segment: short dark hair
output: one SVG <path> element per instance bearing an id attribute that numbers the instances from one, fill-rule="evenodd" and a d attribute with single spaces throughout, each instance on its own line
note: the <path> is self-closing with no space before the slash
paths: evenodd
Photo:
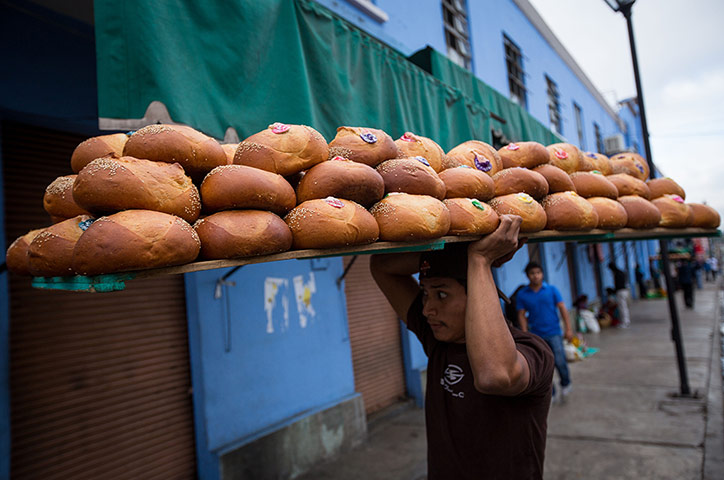
<path id="1" fill-rule="evenodd" d="M 451 278 L 457 281 L 465 287 L 467 287 L 467 269 L 468 255 L 467 251 L 468 243 L 454 243 L 445 246 L 444 250 L 436 250 L 423 252 L 420 258 L 420 279 L 432 277 L 440 277 Z"/>
<path id="2" fill-rule="evenodd" d="M 543 271 L 543 270 L 542 266 L 538 263 L 534 261 L 530 261 L 526 266 L 524 272 L 525 270 L 526 276 L 532 270 L 537 268 Z"/>

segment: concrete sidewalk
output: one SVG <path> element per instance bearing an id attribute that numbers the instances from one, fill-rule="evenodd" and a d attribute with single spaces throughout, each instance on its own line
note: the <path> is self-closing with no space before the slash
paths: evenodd
<path id="1" fill-rule="evenodd" d="M 724 431 L 722 394 L 720 326 L 722 316 L 721 295 L 711 283 L 696 292 L 695 309 L 684 309 L 681 295 L 677 295 L 689 381 L 694 398 L 680 398 L 680 379 L 673 342 L 670 337 L 671 326 L 667 301 L 663 299 L 632 302 L 632 326 L 628 329 L 606 329 L 598 334 L 586 334 L 587 345 L 601 349 L 593 356 L 570 365 L 574 388 L 566 404 L 553 404 L 550 414 L 545 469 L 545 479 L 673 479 L 712 480 L 724 478 Z M 417 480 L 426 478 L 426 448 L 423 411 L 413 407 L 399 408 L 370 420 L 368 439 L 362 446 L 330 462 L 320 465 L 300 478 L 304 480 L 335 479 Z"/>

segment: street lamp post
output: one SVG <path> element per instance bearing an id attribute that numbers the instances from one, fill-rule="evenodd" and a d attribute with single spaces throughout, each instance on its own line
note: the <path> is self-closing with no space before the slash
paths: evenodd
<path id="1" fill-rule="evenodd" d="M 692 394 L 689 386 L 687 369 L 678 313 L 670 271 L 670 265 L 668 256 L 669 240 L 660 240 L 659 244 L 661 253 L 662 267 L 666 283 L 668 303 L 672 327 L 671 334 L 675 346 L 680 379 L 680 396 L 689 398 Z M 644 147 L 647 160 L 652 178 L 656 178 L 656 171 L 651 152 L 642 88 L 640 78 L 631 14 L 632 7 L 636 0 L 605 0 L 608 5 L 616 12 L 622 13 L 626 19 L 635 80 Z"/>

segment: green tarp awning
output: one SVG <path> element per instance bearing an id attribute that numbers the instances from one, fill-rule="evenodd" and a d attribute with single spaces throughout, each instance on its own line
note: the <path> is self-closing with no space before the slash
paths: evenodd
<path id="1" fill-rule="evenodd" d="M 102 119 L 141 119 L 152 101 L 163 102 L 174 122 L 187 124 L 220 139 L 231 126 L 242 139 L 277 122 L 311 125 L 331 141 L 339 125 L 379 127 L 396 138 L 408 130 L 434 139 L 446 150 L 470 138 L 491 142 L 491 127 L 502 128 L 491 120 L 490 111 L 507 119 L 503 131 L 508 138 L 552 143 L 558 140 L 524 111 L 436 52 L 428 51 L 433 68 L 424 70 L 395 50 L 373 38 L 311 0 L 268 0 L 201 3 L 189 0 L 126 1 L 95 0 L 95 16 L 98 69 L 99 115 Z"/>

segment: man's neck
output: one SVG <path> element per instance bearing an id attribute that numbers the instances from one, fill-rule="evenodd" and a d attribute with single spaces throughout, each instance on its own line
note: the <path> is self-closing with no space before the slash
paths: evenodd
<path id="1" fill-rule="evenodd" d="M 530 289 L 536 292 L 540 290 L 542 286 L 542 283 L 536 284 L 531 283 L 529 286 Z"/>

